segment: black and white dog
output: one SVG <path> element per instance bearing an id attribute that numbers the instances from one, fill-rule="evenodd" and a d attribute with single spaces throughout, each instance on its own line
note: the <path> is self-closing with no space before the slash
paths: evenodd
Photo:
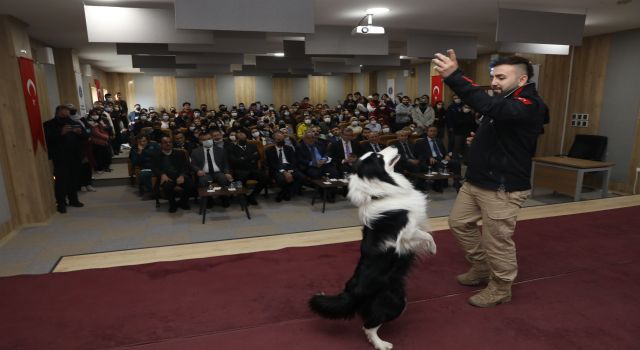
<path id="1" fill-rule="evenodd" d="M 363 318 L 364 324 L 363 329 L 370 343 L 378 350 L 392 349 L 392 344 L 379 338 L 377 332 L 381 325 L 398 317 L 404 310 L 406 305 L 405 290 L 405 279 L 411 267 L 418 256 L 428 253 L 435 254 L 436 246 L 431 235 L 425 231 L 427 201 L 425 195 L 414 189 L 411 183 L 401 174 L 394 172 L 394 166 L 399 158 L 397 148 L 388 147 L 379 153 L 370 152 L 363 155 L 354 166 L 355 173 L 350 178 L 348 196 L 352 203 L 359 207 L 359 217 L 364 225 L 360 259 L 353 275 L 340 294 L 329 296 L 323 293 L 313 296 L 309 302 L 310 309 L 323 317 L 333 319 L 349 319 L 358 314 Z"/>

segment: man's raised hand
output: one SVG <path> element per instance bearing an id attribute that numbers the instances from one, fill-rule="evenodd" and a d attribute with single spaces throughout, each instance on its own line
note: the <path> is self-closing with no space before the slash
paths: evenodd
<path id="1" fill-rule="evenodd" d="M 435 57 L 432 61 L 435 65 L 434 69 L 444 78 L 446 78 L 452 74 L 458 68 L 458 64 L 455 52 L 453 49 L 447 50 L 448 57 L 440 53 L 436 53 Z"/>

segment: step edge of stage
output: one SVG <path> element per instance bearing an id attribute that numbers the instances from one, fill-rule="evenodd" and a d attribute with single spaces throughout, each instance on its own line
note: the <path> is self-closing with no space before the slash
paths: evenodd
<path id="1" fill-rule="evenodd" d="M 52 272 L 67 272 L 98 268 L 105 268 L 152 263 L 214 257 L 275 250 L 293 247 L 302 247 L 341 243 L 361 240 L 361 226 L 348 227 L 296 233 L 218 241 L 203 242 L 115 251 L 62 256 L 58 261 Z M 640 206 L 640 195 L 599 199 L 593 200 L 522 208 L 518 220 L 522 221 L 549 217 L 553 217 L 637 206 Z M 429 225 L 432 231 L 448 230 L 448 217 L 429 218 Z"/>

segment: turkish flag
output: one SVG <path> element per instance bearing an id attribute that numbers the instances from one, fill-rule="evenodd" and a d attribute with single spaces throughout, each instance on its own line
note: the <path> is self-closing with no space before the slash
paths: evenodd
<path id="1" fill-rule="evenodd" d="M 98 96 L 98 100 L 101 101 L 105 100 L 104 99 L 103 94 L 101 87 L 100 81 L 98 79 L 94 79 L 94 81 L 96 88 Z"/>
<path id="2" fill-rule="evenodd" d="M 436 75 L 431 77 L 431 100 L 433 105 L 443 100 L 443 81 L 441 76 L 440 75 Z"/>
<path id="3" fill-rule="evenodd" d="M 42 144 L 42 147 L 46 148 L 45 143 L 38 98 L 38 93 L 35 82 L 36 81 L 33 61 L 27 58 L 19 57 L 18 60 L 22 80 L 23 92 L 25 99 L 26 108 L 30 126 L 32 138 L 34 153 L 36 153 L 38 144 Z"/>

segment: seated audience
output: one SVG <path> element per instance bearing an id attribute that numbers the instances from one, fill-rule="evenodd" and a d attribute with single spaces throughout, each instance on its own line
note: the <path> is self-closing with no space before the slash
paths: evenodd
<path id="1" fill-rule="evenodd" d="M 146 135 L 138 135 L 136 138 L 137 143 L 136 147 L 132 148 L 129 156 L 133 166 L 136 168 L 140 169 L 138 177 L 138 182 L 139 190 L 141 195 L 145 193 L 145 191 L 150 192 L 152 191 L 153 164 L 155 157 L 159 155 L 160 147 L 158 143 L 154 142 L 149 142 L 149 137 Z"/>
<path id="2" fill-rule="evenodd" d="M 454 186 L 457 192 L 461 186 L 460 182 L 461 174 L 461 167 L 459 162 L 451 158 L 447 153 L 442 140 L 437 138 L 438 129 L 434 126 L 430 126 L 427 131 L 427 138 L 418 140 L 415 145 L 415 152 L 416 156 L 420 161 L 420 166 L 422 171 L 428 171 L 430 168 L 432 171 L 444 169 L 445 166 L 443 160 L 447 162 L 446 166 L 449 171 L 454 174 Z M 447 180 L 438 180 L 433 182 L 433 189 L 437 192 L 442 192 Z"/>
<path id="3" fill-rule="evenodd" d="M 258 164 L 260 157 L 257 147 L 253 144 L 247 143 L 247 135 L 240 131 L 236 134 L 237 138 L 237 144 L 228 145 L 228 157 L 231 168 L 236 179 L 242 182 L 246 187 L 246 182 L 250 179 L 258 182 L 248 197 L 248 202 L 253 205 L 257 205 L 256 197 L 268 184 L 268 178 L 264 172 L 259 169 Z"/>
<path id="4" fill-rule="evenodd" d="M 159 188 L 165 195 L 170 203 L 169 212 L 172 213 L 176 212 L 178 206 L 185 210 L 189 210 L 190 206 L 188 202 L 188 197 L 192 190 L 193 186 L 187 155 L 183 150 L 173 150 L 173 142 L 171 137 L 166 136 L 161 139 L 161 150 L 155 158 L 154 167 L 154 174 L 159 180 Z M 179 195 L 180 201 L 175 200 Z"/>
<path id="5" fill-rule="evenodd" d="M 304 180 L 304 176 L 299 169 L 297 165 L 297 157 L 294 148 L 285 144 L 285 134 L 277 130 L 274 135 L 275 146 L 268 147 L 265 151 L 270 177 L 274 179 L 281 190 L 276 197 L 277 202 L 290 200 L 293 195 L 299 192 Z"/>
<path id="6" fill-rule="evenodd" d="M 362 155 L 368 152 L 380 152 L 385 146 L 379 143 L 379 134 L 376 132 L 369 132 L 367 141 L 361 148 L 361 154 L 359 155 Z"/>
<path id="7" fill-rule="evenodd" d="M 227 187 L 233 179 L 228 162 L 226 152 L 221 148 L 215 146 L 210 133 L 202 133 L 200 136 L 200 143 L 203 145 L 193 150 L 191 154 L 191 169 L 196 173 L 197 179 L 197 184 L 198 188 L 208 187 L 209 182 L 216 182 L 218 186 Z M 223 207 L 229 207 L 229 198 L 222 196 L 221 199 Z"/>
<path id="8" fill-rule="evenodd" d="M 398 150 L 400 156 L 401 156 L 400 160 L 396 163 L 395 170 L 400 173 L 405 172 L 416 173 L 421 171 L 419 164 L 420 162 L 415 155 L 414 149 L 413 145 L 409 144 L 408 139 L 410 132 L 406 130 L 400 130 L 396 132 L 397 140 L 398 140 L 395 144 L 395 146 Z"/>
<path id="9" fill-rule="evenodd" d="M 340 175 L 344 176 L 345 173 L 353 173 L 353 163 L 358 159 L 358 155 L 362 153 L 360 149 L 359 143 L 354 141 L 355 136 L 351 128 L 348 127 L 343 129 L 340 138 L 336 141 L 330 144 L 327 154 L 333 159 L 333 161 L 336 165 Z"/>

